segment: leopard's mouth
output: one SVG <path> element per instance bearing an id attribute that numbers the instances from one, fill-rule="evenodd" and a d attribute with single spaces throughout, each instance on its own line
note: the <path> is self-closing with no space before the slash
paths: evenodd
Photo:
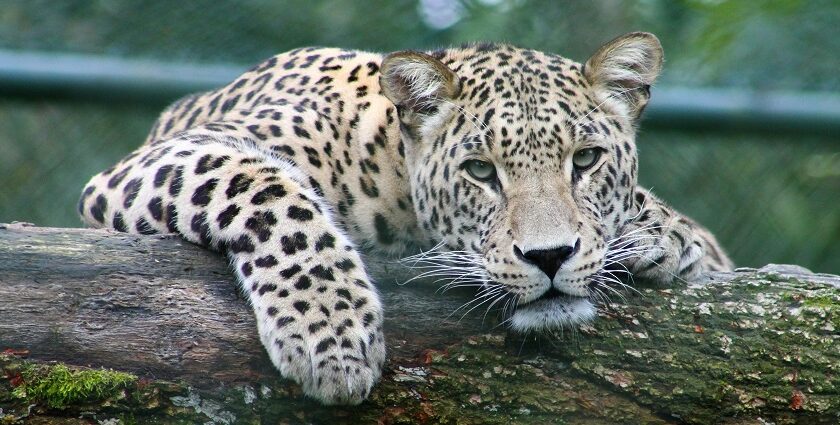
<path id="1" fill-rule="evenodd" d="M 552 287 L 539 297 L 517 307 L 510 319 L 510 325 L 513 330 L 520 332 L 539 331 L 563 328 L 568 328 L 578 323 L 592 320 L 596 313 L 596 308 L 589 298 L 564 293 Z"/>
<path id="2" fill-rule="evenodd" d="M 538 302 L 548 300 L 555 300 L 555 299 L 572 297 L 573 298 L 582 298 L 577 296 L 564 293 L 554 287 L 550 287 L 547 291 L 537 298 L 527 303 L 520 305 L 522 307 Z"/>

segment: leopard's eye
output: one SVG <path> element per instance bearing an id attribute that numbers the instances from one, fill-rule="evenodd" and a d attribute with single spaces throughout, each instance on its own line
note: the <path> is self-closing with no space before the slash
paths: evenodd
<path id="1" fill-rule="evenodd" d="M 462 165 L 472 177 L 480 181 L 486 182 L 487 181 L 492 181 L 496 175 L 496 171 L 494 165 L 490 162 L 479 160 L 468 160 Z"/>
<path id="2" fill-rule="evenodd" d="M 584 170 L 594 165 L 600 157 L 601 153 L 601 150 L 597 148 L 587 148 L 577 151 L 573 156 L 572 161 L 575 168 L 579 171 Z"/>

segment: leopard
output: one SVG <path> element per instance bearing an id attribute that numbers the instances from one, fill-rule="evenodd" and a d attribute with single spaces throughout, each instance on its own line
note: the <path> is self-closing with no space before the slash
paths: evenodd
<path id="1" fill-rule="evenodd" d="M 457 273 L 457 280 L 473 282 L 475 298 L 505 307 L 504 322 L 513 332 L 545 332 L 595 320 L 604 296 L 632 285 L 626 278 L 643 278 L 667 284 L 734 267 L 712 233 L 638 184 L 637 128 L 663 64 L 662 45 L 653 33 L 633 32 L 607 42 L 582 64 L 562 56 L 492 41 L 426 51 L 408 50 L 385 54 L 336 48 L 304 47 L 271 57 L 221 88 L 185 97 L 163 110 L 143 145 L 111 167 L 93 177 L 83 190 L 77 208 L 86 226 L 140 234 L 176 234 L 190 242 L 224 254 L 241 291 L 254 311 L 259 338 L 280 376 L 296 381 L 306 395 L 326 404 L 359 404 L 368 397 L 381 375 L 386 359 L 382 303 L 363 257 L 407 258 Z"/>

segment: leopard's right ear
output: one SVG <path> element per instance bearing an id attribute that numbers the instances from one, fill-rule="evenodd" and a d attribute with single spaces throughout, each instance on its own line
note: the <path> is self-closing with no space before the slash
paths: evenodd
<path id="1" fill-rule="evenodd" d="M 401 119 L 408 124 L 417 125 L 422 124 L 432 117 L 439 117 L 447 113 L 452 100 L 459 95 L 461 89 L 459 77 L 442 62 L 427 54 L 413 51 L 403 51 L 390 54 L 384 58 L 380 68 L 380 84 L 385 96 L 399 108 L 403 115 Z"/>

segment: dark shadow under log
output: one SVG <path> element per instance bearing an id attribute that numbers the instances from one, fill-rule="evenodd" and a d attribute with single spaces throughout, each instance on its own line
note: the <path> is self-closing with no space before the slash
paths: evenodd
<path id="1" fill-rule="evenodd" d="M 224 258 L 170 236 L 139 236 L 99 230 L 41 228 L 4 224 L 0 228 L 0 349 L 28 353 L 28 359 L 1 355 L 0 407 L 18 414 L 29 401 L 38 407 L 29 414 L 52 418 L 59 423 L 82 412 L 100 412 L 98 417 L 127 415 L 163 423 L 181 420 L 241 421 L 282 419 L 288 422 L 373 423 L 621 423 L 837 423 L 840 418 L 840 277 L 814 274 L 794 266 L 774 266 L 706 276 L 703 281 L 669 288 L 640 287 L 640 294 L 626 294 L 628 301 L 605 309 L 598 320 L 562 337 L 525 338 L 510 336 L 494 326 L 497 316 L 475 312 L 464 318 L 449 315 L 470 298 L 468 293 L 439 294 L 426 281 L 400 285 L 410 274 L 393 263 L 370 260 L 369 269 L 378 282 L 386 310 L 386 329 L 390 355 L 383 380 L 365 404 L 354 408 L 322 407 L 302 399 L 294 384 L 279 380 L 259 342 L 251 310 L 237 292 Z M 77 366 L 107 367 L 131 372 L 150 380 L 124 390 L 122 401 L 52 409 L 11 393 L 21 383 L 10 370 L 31 361 L 55 361 Z M 155 387 L 154 404 L 142 396 Z"/>

